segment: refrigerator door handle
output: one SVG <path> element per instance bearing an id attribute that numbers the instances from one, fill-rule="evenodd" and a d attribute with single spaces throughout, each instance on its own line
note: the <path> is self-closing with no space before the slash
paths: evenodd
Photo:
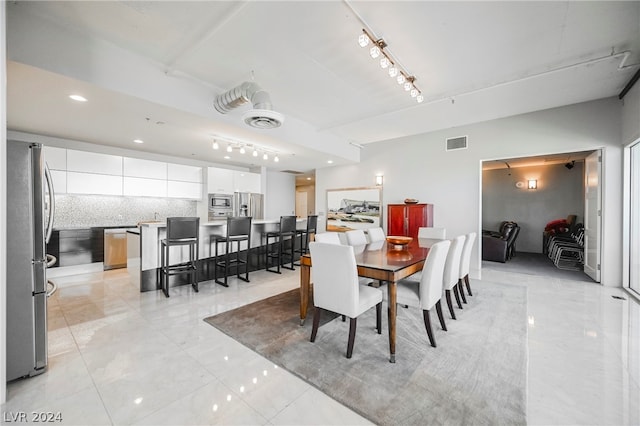
<path id="1" fill-rule="evenodd" d="M 49 195 L 48 206 L 49 204 L 47 223 L 46 228 L 46 232 L 45 243 L 49 243 L 51 236 L 53 228 L 53 224 L 55 213 L 55 195 L 52 177 L 48 166 L 45 162 L 45 174 L 46 182 L 48 189 L 48 197 Z"/>

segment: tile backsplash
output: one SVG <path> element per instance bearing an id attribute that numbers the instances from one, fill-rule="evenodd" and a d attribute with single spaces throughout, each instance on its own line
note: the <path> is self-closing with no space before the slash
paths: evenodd
<path id="1" fill-rule="evenodd" d="M 107 226 L 136 225 L 139 221 L 159 220 L 164 221 L 167 217 L 180 216 L 197 216 L 197 201 L 189 200 L 162 198 L 77 195 L 55 195 L 56 209 L 54 220 L 54 228 L 59 228 L 85 226 Z"/>

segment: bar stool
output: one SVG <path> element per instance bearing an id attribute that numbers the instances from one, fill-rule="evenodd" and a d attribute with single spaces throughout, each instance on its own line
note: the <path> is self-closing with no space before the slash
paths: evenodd
<path id="1" fill-rule="evenodd" d="M 212 235 L 210 239 L 210 244 L 215 244 L 215 254 L 214 281 L 218 284 L 228 287 L 227 279 L 228 269 L 231 265 L 236 265 L 236 277 L 246 282 L 250 282 L 248 273 L 249 259 L 249 254 L 251 246 L 251 217 L 227 217 L 227 231 L 226 236 L 220 235 Z M 218 251 L 219 243 L 225 243 L 225 252 L 223 260 L 219 260 Z M 240 246 L 243 241 L 247 241 L 247 251 L 243 260 L 240 256 Z M 224 268 L 224 281 L 218 280 L 218 267 Z M 231 253 L 234 243 L 238 244 L 235 259 L 231 258 Z M 244 278 L 240 274 L 240 266 L 245 265 Z"/>
<path id="2" fill-rule="evenodd" d="M 286 269 L 295 270 L 294 265 L 294 250 L 296 231 L 296 216 L 281 216 L 279 226 L 279 230 L 275 232 L 268 232 L 264 234 L 266 238 L 265 259 L 266 270 L 270 272 L 281 273 L 280 270 L 281 266 Z M 283 256 L 285 255 L 290 257 L 291 267 L 284 266 L 283 261 Z M 270 259 L 276 259 L 277 265 L 277 269 L 275 270 L 269 269 Z M 289 250 L 285 251 L 283 247 L 288 236 L 291 242 Z M 276 250 L 269 251 L 269 245 L 271 239 L 277 246 Z"/>
<path id="3" fill-rule="evenodd" d="M 310 235 L 316 233 L 317 225 L 317 215 L 313 215 L 307 217 L 306 229 L 296 229 L 296 239 L 299 235 L 300 239 L 300 248 L 294 251 L 303 255 L 308 253 L 308 247 Z"/>
<path id="4" fill-rule="evenodd" d="M 166 297 L 169 297 L 169 275 L 189 274 L 191 284 L 195 291 L 198 292 L 198 277 L 197 262 L 199 255 L 199 217 L 167 217 L 166 238 L 161 241 L 161 269 L 160 282 L 162 290 Z M 175 264 L 170 264 L 170 248 L 175 246 L 188 246 L 189 250 L 189 256 L 188 260 Z"/>

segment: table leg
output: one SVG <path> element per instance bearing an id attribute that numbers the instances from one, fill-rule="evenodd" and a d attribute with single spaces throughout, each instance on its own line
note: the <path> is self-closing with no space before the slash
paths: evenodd
<path id="1" fill-rule="evenodd" d="M 300 271 L 300 326 L 304 325 L 304 322 L 306 318 L 308 304 L 309 302 L 310 280 L 310 267 L 306 265 L 301 264 Z"/>
<path id="2" fill-rule="evenodd" d="M 389 281 L 387 286 L 388 288 L 388 319 L 389 335 L 390 357 L 390 362 L 395 364 L 395 355 L 396 333 L 396 326 L 397 304 L 397 286 L 395 281 Z"/>

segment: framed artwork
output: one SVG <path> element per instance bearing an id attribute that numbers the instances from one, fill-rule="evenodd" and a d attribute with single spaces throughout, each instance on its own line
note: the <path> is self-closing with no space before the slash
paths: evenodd
<path id="1" fill-rule="evenodd" d="M 326 231 L 343 232 L 355 229 L 363 229 L 377 227 L 381 227 L 381 187 L 366 187 L 364 188 L 356 188 L 334 189 L 327 190 L 327 218 Z"/>

